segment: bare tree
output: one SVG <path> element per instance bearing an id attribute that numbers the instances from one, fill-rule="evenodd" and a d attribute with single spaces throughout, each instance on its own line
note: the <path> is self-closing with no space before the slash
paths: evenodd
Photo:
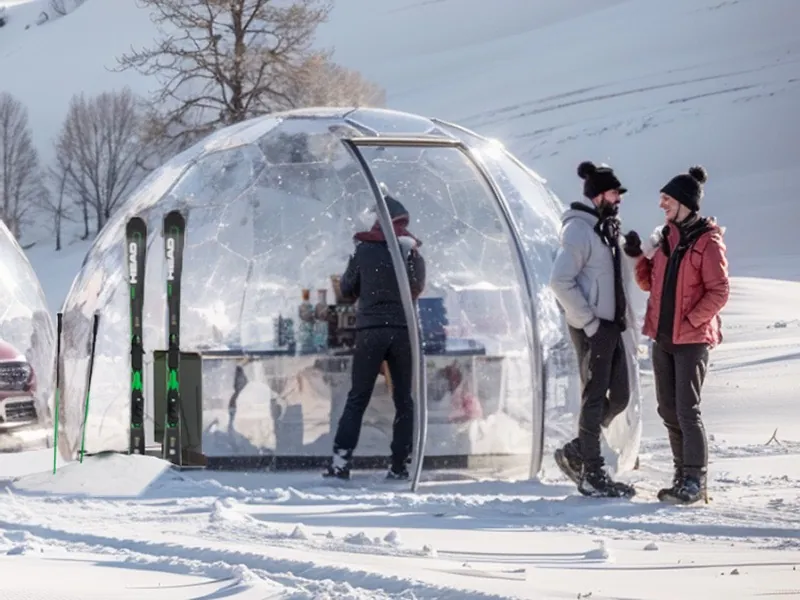
<path id="1" fill-rule="evenodd" d="M 48 169 L 48 178 L 52 185 L 53 191 L 48 190 L 40 197 L 39 208 L 52 218 L 52 229 L 55 239 L 55 250 L 59 251 L 62 247 L 62 234 L 64 221 L 73 220 L 73 212 L 74 204 L 70 203 L 70 165 L 68 158 L 57 153 L 56 158 L 56 165 Z M 88 225 L 88 218 L 85 218 L 85 224 Z M 84 208 L 89 203 L 83 203 Z"/>
<path id="2" fill-rule="evenodd" d="M 326 52 L 316 52 L 309 57 L 298 69 L 288 88 L 288 95 L 292 101 L 292 108 L 315 106 L 384 106 L 386 99 L 385 90 L 374 82 L 367 80 L 360 72 L 347 68 L 332 61 Z"/>
<path id="3" fill-rule="evenodd" d="M 117 60 L 121 70 L 132 68 L 159 81 L 160 89 L 152 101 L 162 114 L 161 123 L 153 126 L 159 136 L 179 141 L 179 149 L 218 128 L 271 112 L 302 106 L 304 98 L 319 96 L 319 89 L 312 93 L 306 90 L 310 65 L 331 60 L 329 54 L 312 50 L 316 28 L 327 20 L 330 10 L 329 0 L 139 0 L 141 4 L 153 11 L 162 36 L 153 47 L 125 54 Z M 343 98 L 345 90 L 339 89 L 337 94 Z"/>
<path id="4" fill-rule="evenodd" d="M 29 127 L 27 111 L 21 103 L 9 93 L 3 92 L 0 96 L 0 217 L 12 233 L 18 238 L 30 209 L 43 192 L 44 187 L 41 181 L 38 154 L 33 144 Z"/>
<path id="5" fill-rule="evenodd" d="M 56 143 L 56 151 L 66 176 L 64 185 L 76 202 L 84 207 L 84 219 L 88 222 L 88 207 L 94 211 L 98 232 L 117 207 L 141 180 L 145 173 L 141 165 L 146 162 L 151 148 L 141 140 L 142 111 L 136 98 L 128 87 L 121 91 L 103 93 L 89 100 L 82 94 L 72 98 L 65 121 Z"/>

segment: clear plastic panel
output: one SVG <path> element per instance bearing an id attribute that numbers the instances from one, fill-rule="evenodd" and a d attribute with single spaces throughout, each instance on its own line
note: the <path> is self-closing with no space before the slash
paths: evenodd
<path id="1" fill-rule="evenodd" d="M 341 275 L 353 250 L 353 234 L 369 225 L 365 219 L 374 212 L 374 200 L 361 169 L 339 140 L 341 135 L 357 135 L 358 131 L 339 120 L 284 120 L 256 143 L 207 154 L 196 160 L 159 202 L 140 211 L 149 224 L 144 329 L 147 445 L 154 444 L 154 398 L 164 393 L 155 386 L 154 352 L 166 350 L 162 220 L 166 211 L 179 206 L 188 217 L 183 276 L 181 350 L 202 353 L 202 407 L 200 444 L 191 449 L 213 460 L 239 460 L 253 465 L 277 456 L 299 466 L 317 465 L 330 456 L 333 437 L 350 385 L 353 304 L 337 302 L 332 276 Z M 89 256 L 89 265 L 67 299 L 70 349 L 65 361 L 68 433 L 62 450 L 72 458 L 79 448 L 92 313 L 99 309 L 101 317 L 86 434 L 86 452 L 126 451 L 129 414 L 128 305 L 125 281 L 123 221 L 108 224 L 119 230 L 119 239 Z M 394 411 L 386 383 L 379 381 L 367 415 L 357 455 L 387 457 Z M 313 314 L 321 289 L 325 297 L 317 319 L 306 322 L 299 315 L 303 289 L 308 289 Z M 185 379 L 184 400 L 189 404 L 192 392 Z"/>
<path id="2" fill-rule="evenodd" d="M 507 200 L 525 249 L 525 258 L 534 276 L 537 324 L 545 361 L 545 455 L 548 461 L 554 449 L 576 436 L 581 400 L 581 392 L 578 362 L 563 315 L 548 282 L 554 259 L 559 246 L 560 216 L 565 207 L 555 194 L 543 182 L 540 177 L 517 162 L 499 145 L 467 131 L 442 124 L 449 132 L 467 142 L 481 158 Z M 619 471 L 633 469 L 639 451 L 642 427 L 642 396 L 637 352 L 639 341 L 639 327 L 631 327 L 624 334 L 629 381 L 632 392 L 628 408 L 603 433 L 602 450 L 608 464 Z M 635 293 L 632 273 L 628 272 L 628 297 Z M 629 322 L 636 323 L 632 309 L 628 316 Z M 626 262 L 625 268 L 630 270 L 631 265 Z"/>
<path id="3" fill-rule="evenodd" d="M 116 450 L 127 449 L 127 429 L 129 422 L 129 349 L 122 340 L 129 340 L 127 299 L 124 268 L 125 262 L 123 237 L 127 218 L 136 213 L 148 218 L 150 255 L 162 251 L 153 243 L 161 226 L 155 208 L 179 178 L 186 174 L 203 149 L 198 145 L 184 151 L 150 174 L 131 195 L 100 232 L 89 250 L 64 302 L 62 339 L 59 450 L 65 458 L 74 458 L 79 448 L 84 415 L 93 313 L 98 312 L 100 316 L 94 373 L 89 407 L 90 411 L 86 437 L 87 451 Z M 146 275 L 146 289 L 150 290 L 161 282 L 151 273 L 154 263 L 149 256 Z M 148 342 L 147 326 L 153 324 L 147 316 L 154 306 L 145 304 L 145 346 Z M 152 426 L 152 412 L 146 414 Z"/>
<path id="4" fill-rule="evenodd" d="M 539 179 L 513 160 L 503 150 L 490 143 L 478 151 L 506 197 L 518 226 L 526 249 L 526 257 L 537 279 L 536 304 L 539 331 L 543 345 L 547 378 L 546 386 L 547 398 L 545 416 L 545 446 L 547 457 L 551 456 L 554 450 L 576 436 L 581 400 L 578 360 L 562 312 L 549 285 L 548 281 L 559 242 L 561 202 Z M 602 450 L 607 463 L 616 470 L 629 470 L 633 468 L 640 444 L 642 423 L 641 407 L 642 401 L 637 353 L 639 327 L 629 327 L 623 336 L 625 344 L 629 379 L 632 392 L 627 410 L 617 417 L 603 433 Z M 628 271 L 628 297 L 633 293 L 635 285 L 628 260 L 624 262 Z M 637 323 L 631 309 L 628 316 L 629 323 Z"/>
<path id="5" fill-rule="evenodd" d="M 548 461 L 553 450 L 576 435 L 581 396 L 578 363 L 562 312 L 548 284 L 548 279 L 559 244 L 560 218 L 565 206 L 538 175 L 516 161 L 499 144 L 460 127 L 438 121 L 438 125 L 470 146 L 481 158 L 507 200 L 525 248 L 525 257 L 535 278 L 537 325 L 545 360 L 546 383 L 545 432 L 545 450 Z M 632 392 L 628 408 L 603 433 L 603 452 L 608 464 L 619 470 L 633 469 L 639 451 L 642 427 L 642 395 L 637 351 L 640 338 L 638 325 L 628 329 L 623 336 L 627 354 L 628 373 Z M 635 294 L 633 278 L 628 274 L 628 296 Z M 632 309 L 627 317 L 630 323 L 637 323 Z M 631 265 L 625 262 L 625 268 L 630 269 Z"/>
<path id="6" fill-rule="evenodd" d="M 422 241 L 420 251 L 426 262 L 427 279 L 425 289 L 418 301 L 427 375 L 428 429 L 425 454 L 427 464 L 462 466 L 493 476 L 527 476 L 533 457 L 533 415 L 531 325 L 525 312 L 524 285 L 515 269 L 516 251 L 493 194 L 470 159 L 456 147 L 385 147 L 359 146 L 376 180 L 386 185 L 390 195 L 404 205 L 410 215 L 409 231 Z"/>
<path id="7" fill-rule="evenodd" d="M 228 270 L 244 276 L 235 290 L 221 292 L 219 302 L 239 314 L 238 337 L 230 339 L 226 349 L 209 348 L 203 360 L 203 453 L 211 459 L 256 464 L 265 457 L 296 467 L 321 466 L 331 455 L 335 430 L 350 386 L 353 304 L 338 301 L 333 281 L 343 273 L 354 247 L 353 235 L 363 227 L 363 216 L 374 211 L 374 201 L 362 171 L 337 136 L 358 133 L 348 126 L 321 119 L 310 122 L 288 120 L 258 142 L 268 164 L 252 186 L 231 208 L 237 223 L 248 223 L 250 234 L 232 228 L 229 246 L 248 250 L 248 267 Z M 381 398 L 387 387 L 379 381 L 365 417 L 356 457 L 384 457 L 388 455 L 394 409 L 389 397 Z M 303 306 L 303 290 L 308 290 L 308 303 Z"/>
<path id="8" fill-rule="evenodd" d="M 428 134 L 436 132 L 447 136 L 429 119 L 420 116 L 388 109 L 366 108 L 360 108 L 347 115 L 347 120 L 367 128 L 379 134 L 392 136 L 403 135 L 413 135 Z"/>
<path id="9" fill-rule="evenodd" d="M 87 388 L 93 314 L 97 312 L 100 316 L 86 434 L 86 451 L 127 450 L 127 433 L 130 421 L 129 410 L 129 321 L 125 270 L 124 233 L 127 217 L 139 213 L 148 220 L 148 259 L 146 273 L 146 296 L 153 295 L 158 298 L 161 282 L 158 267 L 161 263 L 163 244 L 153 243 L 160 238 L 162 206 L 174 207 L 164 196 L 177 181 L 191 172 L 193 162 L 203 150 L 197 145 L 176 156 L 147 177 L 109 221 L 96 238 L 64 302 L 61 365 L 61 392 L 59 450 L 65 458 L 74 458 L 80 446 Z M 145 300 L 144 339 L 146 351 L 153 347 L 152 331 L 163 329 L 163 309 L 158 313 L 157 304 Z M 145 416 L 152 428 L 152 408 Z"/>
<path id="10" fill-rule="evenodd" d="M 21 450 L 44 446 L 52 424 L 52 411 L 55 340 L 54 329 L 39 282 L 23 251 L 4 224 L 0 221 L 0 330 L 0 451 Z"/>

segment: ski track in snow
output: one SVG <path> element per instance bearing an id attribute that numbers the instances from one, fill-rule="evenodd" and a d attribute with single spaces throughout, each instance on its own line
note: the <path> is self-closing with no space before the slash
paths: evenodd
<path id="1" fill-rule="evenodd" d="M 314 482 L 306 488 L 231 488 L 212 480 L 189 486 L 192 490 L 231 494 L 223 499 L 216 495 L 162 499 L 128 500 L 26 495 L 6 487 L 6 500 L 0 511 L 0 553 L 6 546 L 8 555 L 36 553 L 45 548 L 105 555 L 125 564 L 173 573 L 230 579 L 229 590 L 239 586 L 289 589 L 293 599 L 331 597 L 348 599 L 497 598 L 505 597 L 424 583 L 413 579 L 334 564 L 352 554 L 428 560 L 430 569 L 479 577 L 525 578 L 527 556 L 510 554 L 498 556 L 449 548 L 405 547 L 393 528 L 382 537 L 371 537 L 363 532 L 338 534 L 317 532 L 312 512 L 279 513 L 274 508 L 332 508 L 337 520 L 346 514 L 359 515 L 357 522 L 371 528 L 403 523 L 405 527 L 468 528 L 477 521 L 481 527 L 581 533 L 613 539 L 649 539 L 656 534 L 659 540 L 694 541 L 707 536 L 713 542 L 728 540 L 763 548 L 787 550 L 800 548 L 796 535 L 797 481 L 787 477 L 767 477 L 765 483 L 786 494 L 786 499 L 771 494 L 765 506 L 763 494 L 745 508 L 735 492 L 741 482 L 722 479 L 714 486 L 716 498 L 709 507 L 689 508 L 662 506 L 649 499 L 629 501 L 585 499 L 576 495 L 541 497 L 523 495 L 528 484 L 519 483 L 519 495 L 386 493 L 360 488 L 337 490 Z M 507 568 L 490 570 L 473 569 L 466 561 L 505 561 Z M 275 557 L 277 549 L 294 554 L 295 558 Z M 314 562 L 300 559 L 303 553 L 314 553 Z M 173 489 L 181 497 L 187 490 Z"/>
<path id="2" fill-rule="evenodd" d="M 204 535 L 205 545 L 196 545 L 197 538 L 181 538 L 180 532 L 163 531 L 176 541 L 168 543 L 121 536 L 106 536 L 25 523 L 0 521 L 0 529 L 6 530 L 3 537 L 14 545 L 9 553 L 19 554 L 49 546 L 75 552 L 86 552 L 109 555 L 125 563 L 182 574 L 231 579 L 244 583 L 276 584 L 299 590 L 291 599 L 330 597 L 347 600 L 405 598 L 463 598 L 464 592 L 445 587 L 415 581 L 408 578 L 378 574 L 358 569 L 325 565 L 317 562 L 275 558 L 268 556 L 269 549 L 275 546 L 274 539 L 237 535 L 231 530 L 236 542 L 241 543 L 244 539 L 259 548 L 251 550 L 238 550 L 221 547 L 220 543 Z M 490 600 L 504 597 L 470 591 L 469 598 Z M 305 545 L 297 544 L 299 550 Z"/>
<path id="3" fill-rule="evenodd" d="M 666 506 L 653 501 L 655 491 L 667 474 L 645 466 L 631 477 L 640 493 L 633 501 L 585 499 L 558 481 L 553 484 L 480 482 L 454 484 L 464 492 L 439 493 L 383 491 L 354 482 L 337 486 L 315 481 L 316 474 L 298 478 L 298 486 L 249 488 L 222 484 L 211 475 L 175 475 L 175 480 L 149 491 L 146 499 L 100 499 L 84 497 L 45 495 L 16 490 L 9 482 L 0 514 L 0 548 L 7 544 L 15 554 L 43 547 L 111 555 L 125 562 L 178 573 L 280 584 L 299 591 L 291 598 L 314 598 L 336 593 L 336 598 L 457 598 L 464 592 L 403 577 L 334 564 L 350 555 L 427 560 L 433 569 L 448 568 L 448 561 L 481 560 L 481 553 L 461 551 L 458 547 L 405 546 L 396 531 L 406 528 L 453 530 L 473 527 L 541 532 L 568 532 L 620 540 L 656 539 L 678 542 L 703 540 L 779 550 L 800 549 L 796 519 L 800 506 L 800 481 L 788 476 L 730 476 L 722 468 L 712 481 L 712 503 L 693 507 Z M 796 456 L 800 444 L 738 446 L 712 442 L 711 454 L 720 459 L 759 456 Z M 511 554 L 502 556 L 510 569 L 477 575 L 510 578 L 524 576 L 525 558 Z M 664 441 L 649 441 L 643 448 L 643 455 L 656 456 L 660 465 L 668 451 Z M 314 554 L 315 562 L 301 559 L 304 552 Z M 490 599 L 494 596 L 477 593 L 469 597 Z M 381 536 L 363 531 L 381 529 Z"/>

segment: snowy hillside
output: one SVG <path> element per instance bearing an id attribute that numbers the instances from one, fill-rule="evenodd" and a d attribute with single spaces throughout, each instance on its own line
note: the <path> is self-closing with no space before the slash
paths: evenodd
<path id="1" fill-rule="evenodd" d="M 386 86 L 389 107 L 445 118 L 497 138 L 540 173 L 567 203 L 580 192 L 575 167 L 583 159 L 612 163 L 630 192 L 622 204 L 625 224 L 646 233 L 662 221 L 657 191 L 670 177 L 700 162 L 710 171 L 703 209 L 724 224 L 734 280 L 731 300 L 723 315 L 725 343 L 714 352 L 702 404 L 710 441 L 710 504 L 684 509 L 656 504 L 653 492 L 669 479 L 669 452 L 664 429 L 655 413 L 651 374 L 644 372 L 645 422 L 641 470 L 625 475 L 642 490 L 633 502 L 584 499 L 546 462 L 543 482 L 496 482 L 463 473 L 444 482 L 432 474 L 415 495 L 366 473 L 338 489 L 320 481 L 317 474 L 173 472 L 157 459 L 111 456 L 61 466 L 54 477 L 49 451 L 0 455 L 0 598 L 60 598 L 189 598 L 377 600 L 527 598 L 747 598 L 797 594 L 800 589 L 800 402 L 800 240 L 796 182 L 800 180 L 800 4 L 795 0 L 515 0 L 349 0 L 337 2 L 332 21 L 320 33 L 320 44 L 337 46 L 336 59 Z M 33 27 L 44 0 L 0 0 L 9 7 L 10 22 L 0 30 L 0 69 L 4 88 L 27 104 L 37 145 L 45 158 L 74 92 L 94 93 L 126 84 L 143 94 L 151 83 L 135 75 L 108 72 L 117 54 L 150 41 L 153 25 L 133 1 L 88 0 L 68 16 Z M 59 254 L 42 241 L 28 251 L 54 311 L 59 308 L 89 243 L 75 241 Z"/>
<path id="2" fill-rule="evenodd" d="M 336 59 L 386 86 L 389 106 L 441 117 L 501 139 L 518 155 L 546 176 L 561 198 L 568 202 L 580 190 L 574 167 L 585 157 L 614 164 L 630 191 L 623 213 L 627 224 L 649 232 L 662 218 L 657 206 L 657 191 L 669 178 L 698 161 L 711 173 L 703 209 L 725 224 L 734 275 L 800 278 L 800 247 L 795 234 L 798 214 L 793 187 L 800 174 L 800 124 L 795 113 L 800 101 L 800 45 L 796 33 L 800 24 L 800 9 L 794 0 L 675 0 L 666 4 L 640 0 L 601 0 L 587 5 L 581 0 L 487 3 L 480 0 L 383 0 L 350 0 L 337 3 L 330 23 L 320 29 L 319 44 L 336 47 Z M 132 1 L 111 3 L 89 0 L 68 16 L 28 30 L 45 0 L 12 5 L 8 24 L 0 30 L 0 70 L 5 88 L 28 106 L 37 145 L 46 157 L 73 92 L 94 93 L 125 84 L 145 94 L 151 83 L 133 73 L 111 73 L 115 55 L 148 42 L 154 31 L 147 14 Z M 58 304 L 66 291 L 60 282 L 52 288 L 45 281 L 48 293 Z M 50 262 L 49 253 L 34 252 L 35 264 Z"/>

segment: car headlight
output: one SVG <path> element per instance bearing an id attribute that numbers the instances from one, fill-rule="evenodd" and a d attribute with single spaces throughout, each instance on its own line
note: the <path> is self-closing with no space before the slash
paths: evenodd
<path id="1" fill-rule="evenodd" d="M 11 363 L 0 364 L 0 389 L 7 390 L 21 390 L 25 389 L 32 376 L 33 372 L 31 365 L 26 362 L 15 362 Z"/>

